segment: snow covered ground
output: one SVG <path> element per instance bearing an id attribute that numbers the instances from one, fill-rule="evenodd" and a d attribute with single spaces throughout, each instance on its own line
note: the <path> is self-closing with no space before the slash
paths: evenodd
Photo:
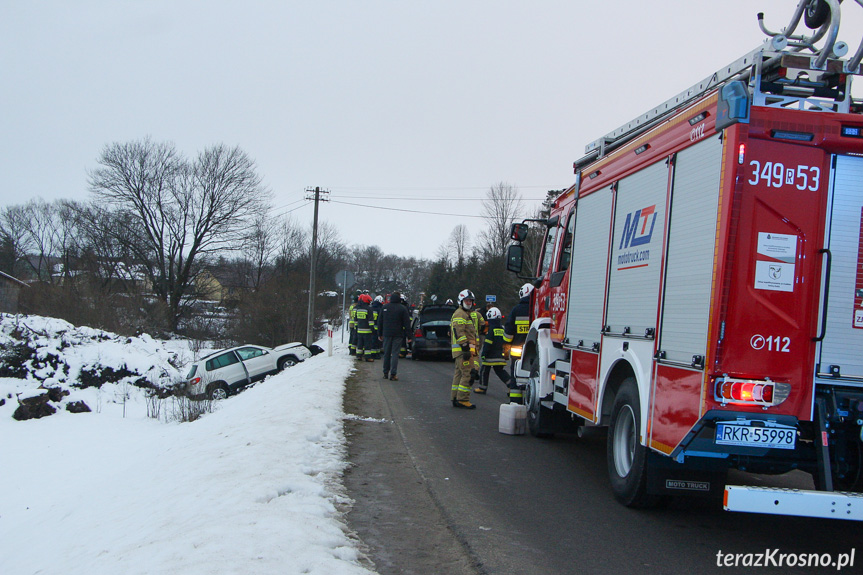
<path id="1" fill-rule="evenodd" d="M 337 345 L 333 356 L 322 353 L 216 405 L 215 411 L 189 424 L 172 420 L 172 397 L 155 406 L 142 390 L 123 382 L 73 391 L 64 401 L 84 400 L 94 412 L 73 414 L 60 408 L 52 417 L 16 422 L 11 416 L 17 404 L 15 394 L 29 395 L 39 382 L 0 377 L 0 440 L 0 571 L 5 575 L 32 574 L 281 574 L 302 573 L 341 574 L 370 573 L 359 562 L 358 542 L 350 537 L 342 516 L 347 501 L 340 479 L 346 465 L 341 392 L 353 365 L 345 347 Z M 107 340 L 98 353 L 103 360 L 118 352 L 132 364 L 144 365 L 167 350 L 191 360 L 191 353 L 179 343 L 150 341 L 145 345 L 136 339 L 113 349 Z M 69 364 L 87 362 L 75 352 L 75 348 L 58 344 Z M 159 418 L 148 417 L 148 409 L 160 408 Z M 91 346 L 81 346 L 80 355 L 93 354 Z"/>

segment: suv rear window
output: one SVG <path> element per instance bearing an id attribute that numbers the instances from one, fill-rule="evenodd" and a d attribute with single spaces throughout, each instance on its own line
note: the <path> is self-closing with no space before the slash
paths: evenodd
<path id="1" fill-rule="evenodd" d="M 193 364 L 188 374 L 187 373 L 186 379 L 190 379 L 193 378 L 197 370 L 197 364 Z"/>
<path id="2" fill-rule="evenodd" d="M 420 323 L 424 324 L 430 322 L 441 322 L 443 321 L 450 322 L 452 318 L 455 308 L 433 308 L 431 309 L 423 310 L 420 314 Z"/>
<path id="3" fill-rule="evenodd" d="M 236 355 L 233 351 L 230 351 L 214 358 L 206 362 L 206 370 L 210 371 L 236 363 L 239 361 Z"/>

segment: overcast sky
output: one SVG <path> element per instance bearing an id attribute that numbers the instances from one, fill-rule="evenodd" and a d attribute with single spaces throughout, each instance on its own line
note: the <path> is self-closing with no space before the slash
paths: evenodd
<path id="1" fill-rule="evenodd" d="M 482 219 L 430 214 L 479 214 L 486 189 L 500 181 L 516 186 L 526 200 L 526 218 L 549 189 L 565 188 L 573 183 L 572 162 L 583 155 L 585 145 L 696 83 L 759 45 L 764 37 L 757 25 L 756 12 L 764 11 L 768 28 L 781 29 L 789 21 L 797 0 L 645 0 L 403 1 L 70 1 L 0 0 L 0 207 L 38 198 L 88 200 L 87 177 L 105 144 L 143 139 L 172 142 L 188 157 L 217 142 L 240 147 L 252 157 L 274 198 L 274 213 L 285 213 L 310 226 L 313 214 L 304 190 L 315 185 L 331 191 L 331 202 L 321 205 L 320 218 L 336 226 L 346 244 L 374 245 L 403 256 L 432 257 L 456 224 L 467 224 L 475 240 L 484 225 Z M 844 2 L 841 36 L 855 51 L 863 36 L 863 10 L 854 2 Z M 863 77 L 854 95 L 863 93 Z"/>

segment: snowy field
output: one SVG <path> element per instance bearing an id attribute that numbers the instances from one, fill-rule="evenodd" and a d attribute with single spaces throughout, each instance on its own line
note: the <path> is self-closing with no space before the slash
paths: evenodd
<path id="1" fill-rule="evenodd" d="M 342 401 L 344 382 L 353 366 L 345 348 L 337 345 L 332 358 L 322 353 L 216 405 L 214 411 L 193 422 L 180 423 L 173 418 L 172 397 L 155 404 L 140 388 L 122 382 L 72 391 L 62 402 L 84 400 L 93 412 L 73 414 L 60 407 L 53 416 L 18 422 L 11 417 L 17 405 L 16 395 L 30 395 L 39 382 L 17 378 L 0 378 L 0 448 L 0 573 L 7 574 L 289 574 L 296 573 L 349 574 L 370 572 L 359 563 L 358 543 L 349 536 L 342 514 L 348 502 L 340 482 L 345 465 Z M 184 342 L 162 342 L 146 338 L 105 340 L 101 346 L 56 344 L 69 366 L 86 364 L 95 352 L 106 364 L 116 356 L 158 378 L 168 376 L 167 358 L 177 355 L 174 365 L 193 356 Z M 46 338 L 51 338 L 53 321 L 44 319 Z"/>

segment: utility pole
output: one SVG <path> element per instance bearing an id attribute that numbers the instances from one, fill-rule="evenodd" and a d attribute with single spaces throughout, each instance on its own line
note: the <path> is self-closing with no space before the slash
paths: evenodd
<path id="1" fill-rule="evenodd" d="M 318 207 L 319 203 L 322 199 L 320 194 L 328 194 L 329 191 L 321 190 L 319 186 L 313 189 L 309 188 L 305 190 L 307 194 L 314 194 L 313 198 L 306 196 L 307 200 L 314 199 L 313 234 L 310 255 L 310 277 L 307 326 L 306 339 L 306 345 L 312 345 L 314 317 L 315 283 L 317 252 Z M 322 201 L 328 201 L 326 197 Z"/>

